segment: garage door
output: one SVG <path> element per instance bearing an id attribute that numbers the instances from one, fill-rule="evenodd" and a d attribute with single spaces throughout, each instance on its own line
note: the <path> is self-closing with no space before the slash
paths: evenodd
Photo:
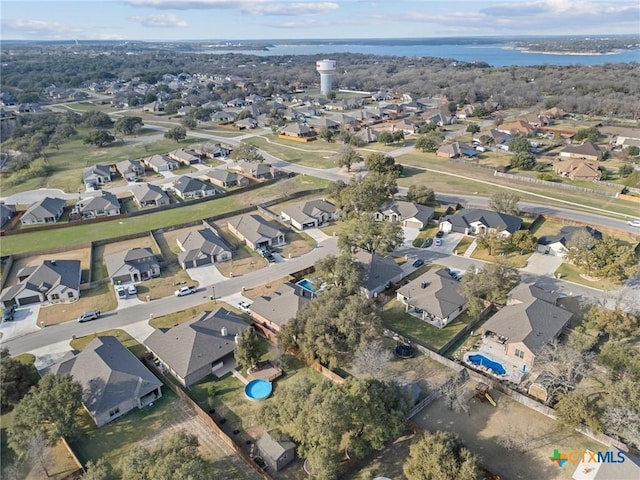
<path id="1" fill-rule="evenodd" d="M 21 305 L 26 305 L 30 304 L 39 303 L 41 301 L 39 296 L 35 295 L 35 296 L 22 297 L 22 298 L 17 299 L 18 303 Z"/>

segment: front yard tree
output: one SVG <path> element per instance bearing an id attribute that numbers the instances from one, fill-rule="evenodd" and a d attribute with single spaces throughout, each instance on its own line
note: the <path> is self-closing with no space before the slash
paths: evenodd
<path id="1" fill-rule="evenodd" d="M 449 432 L 438 431 L 434 432 L 425 432 L 412 443 L 409 450 L 409 456 L 403 467 L 403 471 L 408 480 L 479 480 L 483 477 L 478 460 L 462 443 L 459 437 Z"/>
<path id="2" fill-rule="evenodd" d="M 252 145 L 244 143 L 241 143 L 240 145 L 234 148 L 230 155 L 230 158 L 235 161 L 240 161 L 260 163 L 264 162 L 265 158 L 261 155 L 256 147 Z"/>
<path id="3" fill-rule="evenodd" d="M 517 269 L 503 262 L 496 262 L 485 266 L 483 270 L 479 271 L 471 267 L 461 280 L 461 290 L 463 295 L 467 299 L 468 311 L 471 316 L 477 315 L 483 310 L 485 301 L 498 304 L 505 304 L 507 299 L 507 293 L 520 283 L 520 276 Z"/>
<path id="4" fill-rule="evenodd" d="M 403 231 L 400 222 L 376 221 L 372 214 L 368 212 L 363 212 L 358 215 L 350 219 L 343 222 L 344 229 L 338 240 L 339 247 L 344 251 L 354 252 L 358 250 L 362 250 L 366 252 L 383 256 L 392 252 L 395 248 L 403 243 Z"/>
<path id="5" fill-rule="evenodd" d="M 511 235 L 509 240 L 511 244 L 515 249 L 519 250 L 521 254 L 530 253 L 535 251 L 537 247 L 537 240 L 535 236 L 528 230 L 518 230 Z"/>
<path id="6" fill-rule="evenodd" d="M 515 169 L 530 170 L 534 168 L 536 164 L 536 160 L 534 154 L 527 152 L 516 152 L 510 159 L 509 167 Z"/>
<path id="7" fill-rule="evenodd" d="M 327 191 L 327 195 L 333 200 L 337 207 L 344 211 L 347 217 L 362 212 L 376 212 L 384 202 L 397 193 L 397 185 L 396 176 L 388 174 L 369 173 L 366 177 L 357 176 L 347 184 L 341 181 L 337 181 L 328 187 Z"/>
<path id="8" fill-rule="evenodd" d="M 402 165 L 396 164 L 395 160 L 392 156 L 386 155 L 383 153 L 376 152 L 368 155 L 365 160 L 365 167 L 371 172 L 376 172 L 382 174 L 390 174 L 400 176 L 403 170 Z"/>
<path id="9" fill-rule="evenodd" d="M 334 143 L 335 142 L 334 135 L 335 137 L 334 131 L 328 128 L 325 127 L 320 130 L 318 137 L 330 143 Z"/>
<path id="10" fill-rule="evenodd" d="M 604 308 L 604 306 L 594 305 L 587 312 L 584 317 L 586 327 L 608 335 L 612 339 L 617 340 L 637 335 L 640 327 L 640 320 L 639 315 L 635 312 L 629 312 L 622 310 L 618 305 L 613 309 Z"/>
<path id="11" fill-rule="evenodd" d="M 115 141 L 115 137 L 105 130 L 93 130 L 87 134 L 83 141 L 84 144 L 91 144 L 96 146 L 100 148 Z"/>
<path id="12" fill-rule="evenodd" d="M 502 252 L 506 245 L 506 241 L 505 237 L 498 232 L 492 231 L 488 231 L 488 232 L 481 234 L 476 237 L 476 242 L 479 247 L 488 250 L 489 255 L 492 256 Z"/>
<path id="13" fill-rule="evenodd" d="M 435 199 L 435 195 L 434 191 L 423 184 L 413 184 L 409 186 L 406 197 L 407 201 L 419 204 L 426 205 L 432 203 Z"/>
<path id="14" fill-rule="evenodd" d="M 439 147 L 444 139 L 444 136 L 439 132 L 434 131 L 429 133 L 422 135 L 416 140 L 415 145 L 415 149 L 425 152 L 435 152 Z"/>
<path id="15" fill-rule="evenodd" d="M 130 135 L 137 134 L 143 125 L 142 117 L 132 116 L 126 116 L 118 119 L 114 126 L 114 131 L 126 135 Z"/>
<path id="16" fill-rule="evenodd" d="M 581 142 L 586 140 L 593 143 L 597 143 L 601 135 L 600 131 L 595 127 L 591 127 L 587 128 L 578 130 L 574 136 L 574 140 L 577 142 Z"/>
<path id="17" fill-rule="evenodd" d="M 362 280 L 362 268 L 360 263 L 356 261 L 352 255 L 348 253 L 343 253 L 338 256 L 330 255 L 318 260 L 314 265 L 316 273 L 320 278 L 321 283 L 325 283 L 335 287 L 340 287 L 348 294 L 355 294 L 359 292 Z"/>
<path id="18" fill-rule="evenodd" d="M 239 333 L 234 353 L 236 359 L 239 364 L 246 368 L 250 368 L 254 366 L 260 358 L 258 336 L 253 328 L 249 328 Z"/>
<path id="19" fill-rule="evenodd" d="M 86 112 L 81 115 L 80 120 L 83 125 L 87 127 L 98 128 L 104 129 L 109 128 L 113 125 L 113 122 L 109 116 L 105 113 L 98 110 L 92 110 Z"/>
<path id="20" fill-rule="evenodd" d="M 345 145 L 340 151 L 338 156 L 337 161 L 339 167 L 345 167 L 349 173 L 351 166 L 362 161 L 362 158 L 353 147 L 349 145 Z"/>
<path id="21" fill-rule="evenodd" d="M 509 192 L 499 192 L 491 196 L 489 207 L 496 212 L 501 213 L 512 215 L 517 215 L 519 211 L 518 204 L 520 198 L 517 194 Z"/>
<path id="22" fill-rule="evenodd" d="M 509 146 L 509 151 L 515 153 L 529 153 L 531 148 L 529 141 L 524 137 L 519 135 L 514 137 Z"/>
<path id="23" fill-rule="evenodd" d="M 615 237 L 605 236 L 600 240 L 594 239 L 585 232 L 581 236 L 580 232 L 575 235 L 565 258 L 583 271 L 586 275 L 607 278 L 619 281 L 623 281 L 637 273 L 638 269 L 638 259 L 633 247 L 625 244 L 619 244 Z"/>
<path id="24" fill-rule="evenodd" d="M 479 132 L 480 131 L 480 127 L 475 123 L 471 123 L 467 126 L 466 131 L 467 132 L 474 134 Z"/>
<path id="25" fill-rule="evenodd" d="M 29 448 L 29 439 L 35 435 L 42 435 L 48 446 L 54 446 L 62 436 L 70 440 L 76 435 L 77 431 L 76 417 L 82 401 L 82 388 L 80 384 L 74 381 L 70 375 L 46 375 L 37 385 L 33 387 L 14 409 L 15 415 L 13 423 L 8 430 L 9 446 L 21 457 L 27 455 Z"/>
<path id="26" fill-rule="evenodd" d="M 23 363 L 11 357 L 7 348 L 3 348 L 0 352 L 0 385 L 2 385 L 2 394 L 0 397 L 0 409 L 4 412 L 11 410 L 27 393 L 31 387 L 37 383 L 39 378 L 38 374 L 34 366 Z"/>
<path id="27" fill-rule="evenodd" d="M 186 138 L 187 134 L 186 128 L 181 125 L 180 126 L 176 126 L 165 132 L 164 137 L 168 139 L 174 140 L 178 143 Z"/>

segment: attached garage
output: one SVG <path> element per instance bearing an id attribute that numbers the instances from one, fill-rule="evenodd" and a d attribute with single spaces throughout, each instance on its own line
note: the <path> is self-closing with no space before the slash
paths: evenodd
<path id="1" fill-rule="evenodd" d="M 20 305 L 27 305 L 41 302 L 41 298 L 37 295 L 30 295 L 32 296 L 27 296 L 19 298 L 16 298 L 16 302 Z"/>

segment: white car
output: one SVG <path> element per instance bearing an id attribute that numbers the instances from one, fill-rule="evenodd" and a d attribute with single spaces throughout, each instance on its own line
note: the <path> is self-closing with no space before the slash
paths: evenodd
<path id="1" fill-rule="evenodd" d="M 627 225 L 635 227 L 640 228 L 640 220 L 632 220 L 627 222 Z"/>
<path id="2" fill-rule="evenodd" d="M 178 297 L 196 293 L 196 288 L 193 286 L 184 286 L 186 287 L 182 287 L 174 292 L 174 295 Z"/>
<path id="3" fill-rule="evenodd" d="M 127 293 L 130 295 L 136 295 L 137 293 L 137 289 L 135 285 L 131 284 L 127 286 Z"/>
<path id="4" fill-rule="evenodd" d="M 245 313 L 249 314 L 251 313 L 250 306 L 251 304 L 247 302 L 243 301 L 239 301 L 241 302 L 238 302 L 238 308 Z"/>

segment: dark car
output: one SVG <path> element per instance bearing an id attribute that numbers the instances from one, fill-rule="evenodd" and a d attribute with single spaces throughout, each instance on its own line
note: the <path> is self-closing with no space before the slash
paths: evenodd
<path id="1" fill-rule="evenodd" d="M 440 230 L 440 231 L 437 232 L 435 236 L 437 237 L 435 238 L 442 238 L 444 236 L 444 232 Z"/>
<path id="2" fill-rule="evenodd" d="M 11 309 L 8 308 L 3 311 L 2 322 L 13 321 L 14 317 L 14 311 L 11 307 Z"/>
<path id="3" fill-rule="evenodd" d="M 421 267 L 425 263 L 423 259 L 418 258 L 413 262 L 412 266 L 416 268 Z"/>
<path id="4" fill-rule="evenodd" d="M 433 243 L 433 238 L 429 237 L 424 240 L 421 246 L 421 248 L 426 248 L 430 247 Z"/>

